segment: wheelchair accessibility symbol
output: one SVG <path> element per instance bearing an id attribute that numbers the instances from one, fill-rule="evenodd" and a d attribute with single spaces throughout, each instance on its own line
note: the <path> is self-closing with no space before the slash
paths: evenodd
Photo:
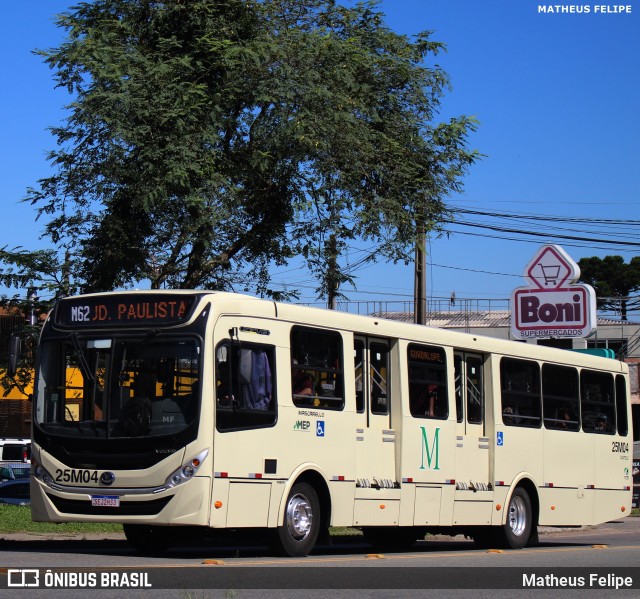
<path id="1" fill-rule="evenodd" d="M 497 446 L 503 446 L 504 444 L 504 434 L 502 431 L 498 431 L 500 432 L 497 432 Z"/>
<path id="2" fill-rule="evenodd" d="M 324 421 L 317 421 L 316 434 L 316 436 L 320 437 L 324 437 L 325 433 L 325 430 Z"/>

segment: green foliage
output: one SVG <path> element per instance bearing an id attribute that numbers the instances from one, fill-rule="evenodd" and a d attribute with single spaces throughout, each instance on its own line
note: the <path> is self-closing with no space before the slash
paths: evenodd
<path id="1" fill-rule="evenodd" d="M 0 534 L 5 533 L 47 534 L 52 533 L 64 535 L 65 534 L 83 534 L 106 533 L 115 533 L 122 532 L 122 526 L 118 524 L 80 523 L 64 523 L 60 524 L 52 523 L 33 522 L 31 519 L 31 509 L 27 506 L 16 506 L 4 504 L 0 504 Z"/>
<path id="2" fill-rule="evenodd" d="M 379 247 L 370 260 L 411 260 L 418 225 L 437 232 L 448 213 L 444 198 L 461 189 L 461 178 L 479 155 L 467 149 L 467 138 L 477 124 L 463 116 L 446 123 L 433 124 L 449 78 L 437 65 L 427 65 L 444 47 L 426 32 L 411 40 L 388 29 L 374 1 L 348 8 L 330 0 L 164 0 L 96 0 L 82 3 L 57 19 L 68 38 L 57 48 L 39 52 L 54 71 L 55 81 L 73 95 L 65 124 L 52 129 L 58 147 L 49 156 L 55 172 L 28 192 L 28 198 L 48 220 L 44 234 L 74 257 L 65 271 L 82 291 L 107 290 L 148 279 L 152 286 L 229 288 L 242 272 L 246 281 L 257 281 L 253 290 L 270 294 L 268 268 L 302 254 L 319 280 L 319 294 L 324 295 L 353 280 L 340 270 L 337 258 L 352 239 L 368 240 Z"/>
<path id="3" fill-rule="evenodd" d="M 0 347 L 0 397 L 5 397 L 15 388 L 26 397 L 33 381 L 35 361 L 35 350 L 40 329 L 39 318 L 50 310 L 53 297 L 60 293 L 69 291 L 65 281 L 60 277 L 65 271 L 65 265 L 58 260 L 56 252 L 52 250 L 29 251 L 22 248 L 9 250 L 5 247 L 0 249 L 0 264 L 5 264 L 5 268 L 0 271 L 0 284 L 8 288 L 23 289 L 14 295 L 0 297 L 0 306 L 3 310 L 2 317 L 6 319 Z M 19 334 L 22 344 L 21 358 L 15 376 L 9 377 L 7 373 L 9 338 L 11 334 Z"/>
<path id="4" fill-rule="evenodd" d="M 607 256 L 603 258 L 595 257 L 579 259 L 578 264 L 581 271 L 580 281 L 594 287 L 598 300 L 599 308 L 609 308 L 620 309 L 622 319 L 627 321 L 627 314 L 628 310 L 639 307 L 637 303 L 630 305 L 629 296 L 640 289 L 640 256 L 633 257 L 627 265 L 622 256 Z"/>
<path id="5" fill-rule="evenodd" d="M 19 247 L 9 251 L 6 246 L 0 249 L 0 263 L 5 265 L 4 269 L 0 270 L 0 284 L 8 288 L 42 291 L 48 296 L 62 292 L 66 294 L 70 292 L 68 281 L 64 279 L 64 274 L 67 270 L 69 258 L 67 254 L 66 260 L 59 260 L 56 250 L 42 250 L 32 251 Z M 0 305 L 4 307 L 24 307 L 24 298 L 16 297 L 1 297 Z"/>

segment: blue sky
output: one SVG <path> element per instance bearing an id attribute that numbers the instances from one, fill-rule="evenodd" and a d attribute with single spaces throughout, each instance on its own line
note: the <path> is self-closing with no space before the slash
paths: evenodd
<path id="1" fill-rule="evenodd" d="M 444 42 L 449 50 L 435 59 L 450 75 L 452 87 L 443 100 L 440 121 L 462 114 L 473 115 L 481 122 L 469 145 L 487 156 L 466 176 L 464 193 L 450 198 L 451 206 L 490 213 L 529 214 L 553 217 L 559 222 L 539 221 L 534 230 L 546 235 L 552 226 L 566 227 L 565 234 L 601 240 L 579 243 L 577 247 L 558 241 L 574 259 L 595 255 L 622 254 L 628 261 L 640 249 L 602 243 L 628 234 L 628 241 L 640 241 L 637 224 L 610 226 L 560 223 L 565 218 L 640 220 L 640 116 L 640 1 L 626 0 L 632 13 L 596 14 L 595 6 L 615 6 L 611 3 L 576 0 L 564 6 L 589 7 L 589 13 L 552 14 L 539 12 L 542 3 L 531 0 L 384 0 L 379 4 L 391 28 L 407 35 L 434 29 L 433 39 Z M 66 92 L 54 90 L 52 73 L 31 50 L 56 46 L 63 40 L 63 32 L 55 27 L 53 16 L 73 4 L 62 0 L 33 0 L 3 5 L 2 48 L 4 79 L 0 125 L 0 191 L 5 217 L 0 247 L 38 249 L 47 244 L 39 238 L 44 223 L 35 221 L 34 207 L 19 202 L 28 187 L 50 172 L 45 153 L 54 146 L 46 127 L 63 122 Z M 429 240 L 428 293 L 432 298 L 448 297 L 453 290 L 458 298 L 507 299 L 515 287 L 524 285 L 523 269 L 540 246 L 548 241 L 544 236 L 530 242 L 494 238 L 517 236 L 453 224 L 450 237 Z M 413 292 L 413 266 L 384 264 L 356 269 L 358 292 L 345 291 L 352 300 L 411 299 Z M 306 272 L 289 266 L 275 273 L 275 281 L 305 290 L 306 298 L 312 298 L 314 283 Z M 481 224 L 505 226 L 506 220 L 468 215 L 459 218 Z M 362 256 L 362 247 L 354 247 L 344 261 L 355 262 Z M 532 229 L 531 224 L 516 220 L 507 226 Z"/>

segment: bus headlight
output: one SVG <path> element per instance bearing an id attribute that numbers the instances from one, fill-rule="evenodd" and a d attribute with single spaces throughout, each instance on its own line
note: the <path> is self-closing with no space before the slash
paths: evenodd
<path id="1" fill-rule="evenodd" d="M 170 475 L 165 483 L 166 487 L 174 487 L 193 478 L 208 455 L 208 450 L 204 450 L 194 457 L 188 460 L 177 470 Z"/>
<path id="2" fill-rule="evenodd" d="M 33 469 L 34 476 L 45 484 L 50 485 L 53 481 L 53 479 L 49 473 L 45 469 L 42 465 L 36 463 Z"/>

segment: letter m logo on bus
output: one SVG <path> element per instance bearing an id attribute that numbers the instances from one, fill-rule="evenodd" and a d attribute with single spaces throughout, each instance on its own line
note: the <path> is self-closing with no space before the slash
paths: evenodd
<path id="1" fill-rule="evenodd" d="M 421 452 L 421 463 L 420 470 L 428 469 L 439 470 L 439 436 L 440 428 L 436 428 L 431 443 L 429 443 L 429 439 L 426 427 L 421 426 L 422 437 Z M 427 465 L 425 467 L 425 456 Z"/>

